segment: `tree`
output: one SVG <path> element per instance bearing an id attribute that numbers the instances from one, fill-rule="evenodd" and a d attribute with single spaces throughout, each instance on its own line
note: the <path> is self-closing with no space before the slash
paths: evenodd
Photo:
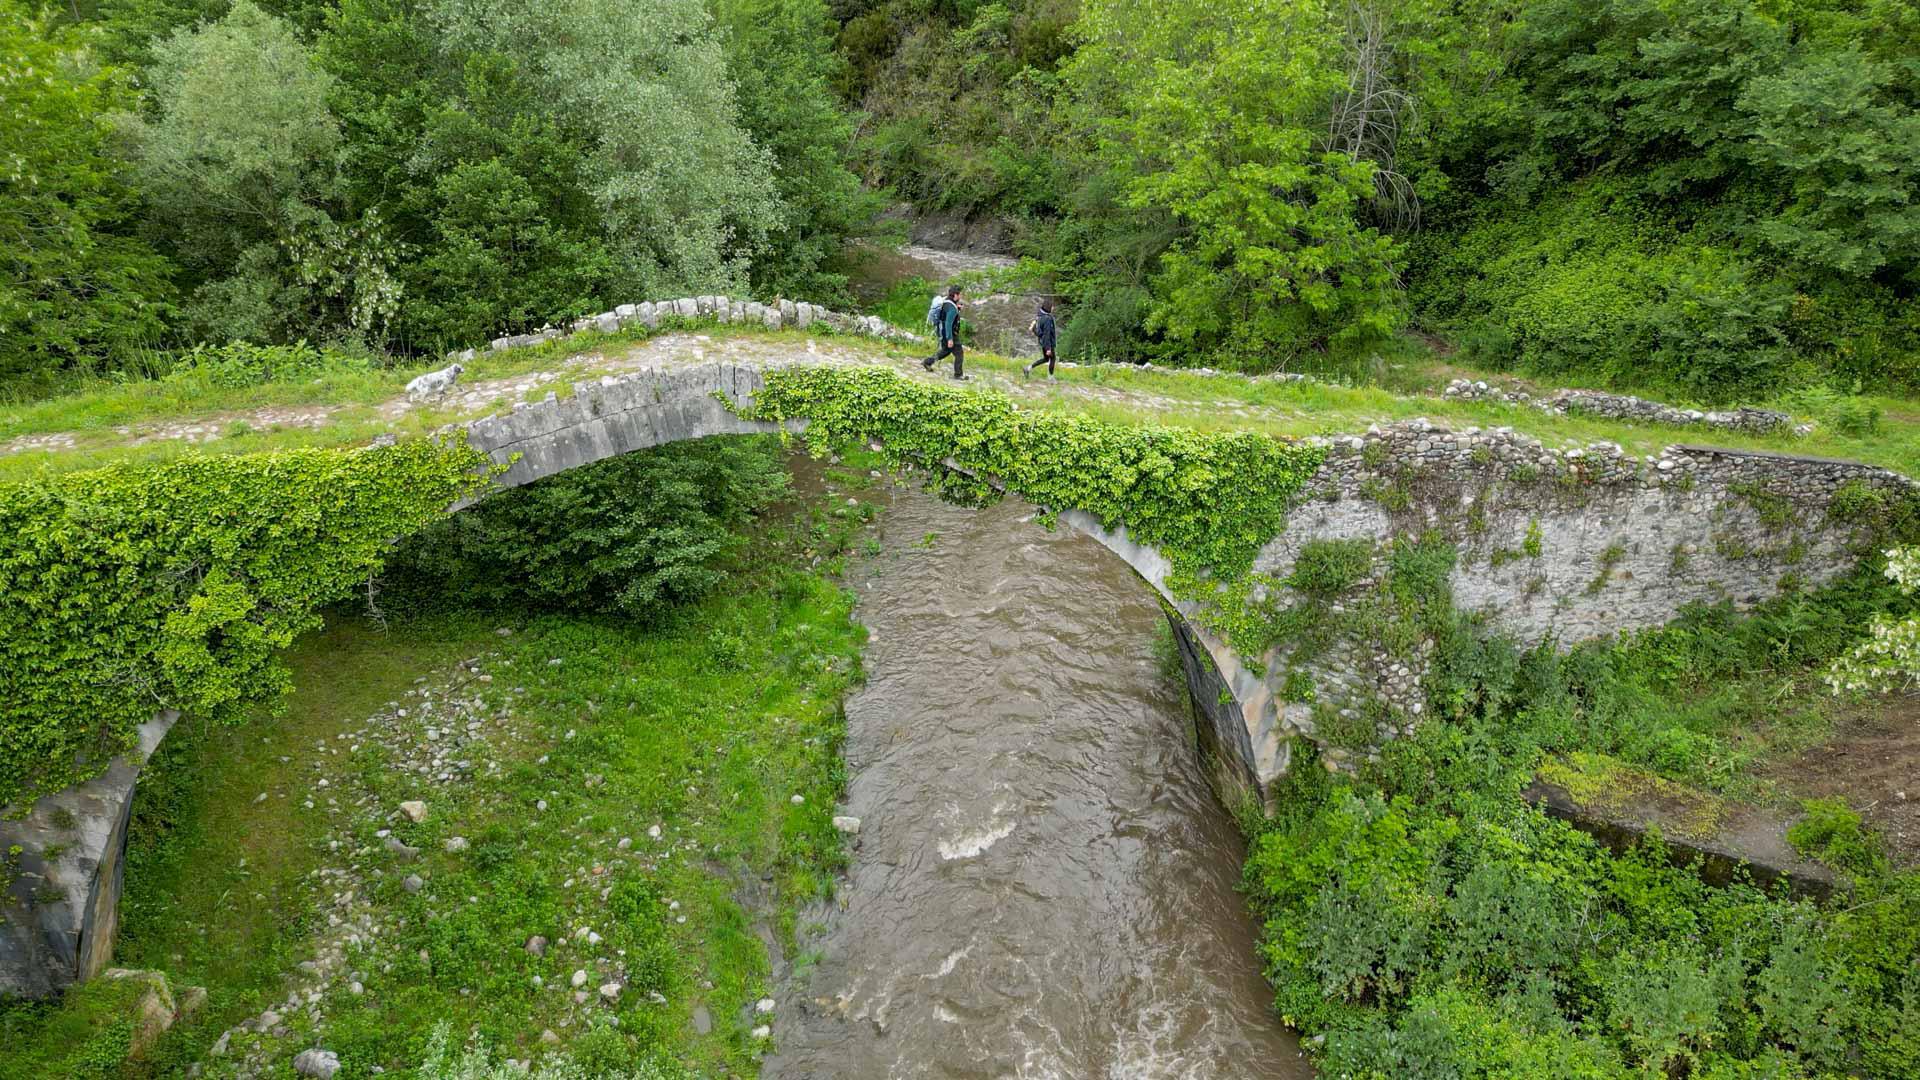
<path id="1" fill-rule="evenodd" d="M 137 204 L 125 161 L 118 154 L 116 116 L 132 105 L 133 95 L 122 72 L 97 65 L 75 36 L 56 33 L 45 18 L 32 15 L 15 0 L 0 0 L 0 201 L 0 380 L 46 374 L 63 367 L 110 365 L 161 335 L 172 292 L 167 261 L 123 231 Z"/>
<path id="2" fill-rule="evenodd" d="M 1091 0 L 1079 25 L 1089 39 L 1067 68 L 1079 107 L 1087 111 L 1103 158 L 1134 176 L 1122 201 L 1138 211 L 1163 210 L 1177 216 L 1185 231 L 1161 256 L 1148 323 L 1178 345 L 1264 368 L 1337 335 L 1358 336 L 1390 330 L 1398 319 L 1396 264 L 1398 244 L 1362 220 L 1361 209 L 1376 197 L 1376 162 L 1328 137 L 1331 109 L 1348 89 L 1344 16 L 1328 3 L 1260 0 L 1248 6 L 1221 7 L 1188 0 L 1153 0 L 1144 4 Z"/>
<path id="3" fill-rule="evenodd" d="M 745 292 L 749 265 L 768 243 L 780 215 L 770 159 L 740 128 L 734 90 L 711 18 L 699 0 L 436 0 L 427 13 L 441 48 L 458 54 L 507 56 L 518 64 L 542 113 L 584 146 L 583 180 L 593 199 L 623 293 L 634 296 L 676 291 Z"/>
<path id="4" fill-rule="evenodd" d="M 770 155 L 779 205 L 777 225 L 767 252 L 753 268 L 752 278 L 762 293 L 789 293 L 824 302 L 844 298 L 845 276 L 830 272 L 848 236 L 865 224 L 877 209 L 845 162 L 853 140 L 853 122 L 832 96 L 831 83 L 842 65 L 832 50 L 831 21 L 822 0 L 713 0 L 717 23 L 724 29 L 729 72 L 737 85 L 741 124 L 757 145 Z"/>
<path id="5" fill-rule="evenodd" d="M 377 213 L 341 223 L 329 210 L 337 190 L 334 159 L 342 134 L 326 103 L 334 85 L 290 26 L 245 0 L 238 0 L 224 18 L 195 29 L 179 31 L 156 49 L 150 77 L 159 116 L 140 136 L 142 171 L 156 219 L 199 284 L 188 310 L 190 324 L 208 337 L 277 340 L 331 329 L 378 337 L 400 301 L 392 268 L 402 253 L 385 238 Z"/>

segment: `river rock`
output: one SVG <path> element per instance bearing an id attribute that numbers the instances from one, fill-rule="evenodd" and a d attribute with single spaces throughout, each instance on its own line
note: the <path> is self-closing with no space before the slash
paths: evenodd
<path id="1" fill-rule="evenodd" d="M 418 874 L 409 874 L 403 880 L 403 887 L 410 893 L 419 893 L 424 886 L 424 881 Z"/>
<path id="2" fill-rule="evenodd" d="M 571 977 L 570 982 L 571 986 L 576 989 L 583 987 L 588 980 L 588 973 L 583 969 L 577 969 Z"/>
<path id="3" fill-rule="evenodd" d="M 463 852 L 469 849 L 469 841 L 463 837 L 455 836 L 445 841 L 445 850 L 450 853 L 456 853 Z"/>
<path id="4" fill-rule="evenodd" d="M 129 1049 L 130 1055 L 136 1057 L 144 1055 L 172 1025 L 177 1015 L 175 1002 L 164 974 L 158 971 L 114 968 L 101 973 L 103 978 L 134 984 L 139 987 L 132 1011 L 133 1033 Z"/>
<path id="5" fill-rule="evenodd" d="M 832 825 L 837 831 L 851 835 L 856 835 L 861 831 L 862 821 L 858 816 L 833 816 Z"/>
<path id="6" fill-rule="evenodd" d="M 598 989 L 599 994 L 602 999 L 611 1002 L 617 1000 L 620 995 L 622 988 L 621 984 L 617 982 L 609 982 L 601 985 Z"/>
<path id="7" fill-rule="evenodd" d="M 295 1057 L 293 1064 L 294 1070 L 301 1075 L 316 1078 L 320 1080 L 330 1080 L 340 1068 L 340 1063 L 335 1052 L 316 1049 L 307 1049 Z"/>
<path id="8" fill-rule="evenodd" d="M 424 820 L 427 812 L 426 804 L 419 800 L 408 800 L 400 803 L 399 808 L 411 821 L 418 823 Z"/>
<path id="9" fill-rule="evenodd" d="M 529 937 L 523 948 L 527 953 L 536 957 L 543 957 L 548 945 L 548 939 L 540 934 Z"/>

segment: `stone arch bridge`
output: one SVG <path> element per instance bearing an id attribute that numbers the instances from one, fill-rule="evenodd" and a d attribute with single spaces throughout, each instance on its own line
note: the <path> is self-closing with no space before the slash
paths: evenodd
<path id="1" fill-rule="evenodd" d="M 1457 608 L 1487 613 L 1491 625 L 1525 642 L 1571 642 L 1663 624 L 1690 603 L 1728 600 L 1746 607 L 1791 586 L 1827 582 L 1852 570 L 1874 535 L 1869 523 L 1840 511 L 1845 506 L 1913 493 L 1915 482 L 1888 470 L 1844 461 L 1679 445 L 1651 458 L 1635 458 L 1610 445 L 1558 451 L 1506 430 L 1454 432 L 1419 421 L 1325 440 L 1329 452 L 1298 498 L 1285 531 L 1261 549 L 1255 570 L 1284 580 L 1303 551 L 1320 542 L 1365 541 L 1373 562 L 1341 599 L 1358 603 L 1383 581 L 1386 541 L 1439 534 L 1458 552 L 1449 579 Z M 1167 557 L 1130 537 L 1124 522 L 1104 522 L 1075 507 L 1055 507 L 1060 522 L 1093 536 L 1130 566 L 1166 600 L 1217 788 L 1224 801 L 1261 800 L 1288 767 L 1292 745 L 1335 716 L 1350 721 L 1364 705 L 1385 716 L 1375 738 L 1390 738 L 1418 723 L 1430 644 L 1400 652 L 1349 639 L 1312 658 L 1292 656 L 1285 641 L 1259 657 L 1242 657 L 1205 628 L 1194 605 L 1171 594 Z M 642 370 L 585 384 L 465 425 L 469 444 L 506 467 L 496 483 L 515 487 L 620 454 L 689 439 L 777 431 L 778 425 L 741 419 L 776 365 L 715 362 Z M 96 973 L 110 954 L 135 764 L 124 759 L 94 780 L 40 800 L 23 820 L 0 821 L 0 847 L 18 842 L 34 851 L 56 816 L 78 818 L 82 840 L 62 898 L 37 904 L 33 924 L 0 923 L 0 993 L 40 995 Z M 139 761 L 163 736 L 173 717 L 164 713 L 142 729 Z M 1323 760 L 1338 766 L 1353 752 L 1323 746 Z"/>

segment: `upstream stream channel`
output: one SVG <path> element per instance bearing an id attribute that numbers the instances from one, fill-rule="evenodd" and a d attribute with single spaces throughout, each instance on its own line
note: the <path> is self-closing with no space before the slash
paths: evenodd
<path id="1" fill-rule="evenodd" d="M 1314 1073 L 1275 1014 L 1258 966 L 1251 917 L 1235 888 L 1243 855 L 1240 834 L 1203 779 L 1182 684 L 1155 657 L 1163 616 L 1151 588 L 1092 538 L 1039 525 L 1032 505 L 1011 498 L 983 511 L 954 507 L 904 482 L 878 485 L 883 551 L 850 572 L 871 637 L 864 658 L 870 681 L 847 703 L 848 814 L 862 818 L 847 876 L 829 909 L 808 913 L 799 943 L 807 962 L 785 965 L 768 1078 L 1154 1078 L 1310 1077 Z"/>

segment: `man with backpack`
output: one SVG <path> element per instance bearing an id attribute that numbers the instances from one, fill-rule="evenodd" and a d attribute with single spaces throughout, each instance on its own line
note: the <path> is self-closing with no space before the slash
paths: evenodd
<path id="1" fill-rule="evenodd" d="M 1053 301 L 1049 298 L 1041 299 L 1034 321 L 1030 323 L 1029 332 L 1034 335 L 1042 351 L 1042 358 L 1027 366 L 1024 374 L 1029 377 L 1032 371 L 1043 363 L 1048 367 L 1049 379 L 1053 379 L 1055 372 L 1057 327 L 1053 311 Z"/>
<path id="2" fill-rule="evenodd" d="M 959 285 L 950 285 L 943 295 L 936 295 L 930 307 L 928 318 L 939 348 L 934 355 L 921 361 L 923 369 L 931 371 L 935 363 L 949 355 L 953 358 L 953 379 L 966 379 L 963 370 L 964 351 L 958 340 L 959 300 L 962 290 Z"/>

